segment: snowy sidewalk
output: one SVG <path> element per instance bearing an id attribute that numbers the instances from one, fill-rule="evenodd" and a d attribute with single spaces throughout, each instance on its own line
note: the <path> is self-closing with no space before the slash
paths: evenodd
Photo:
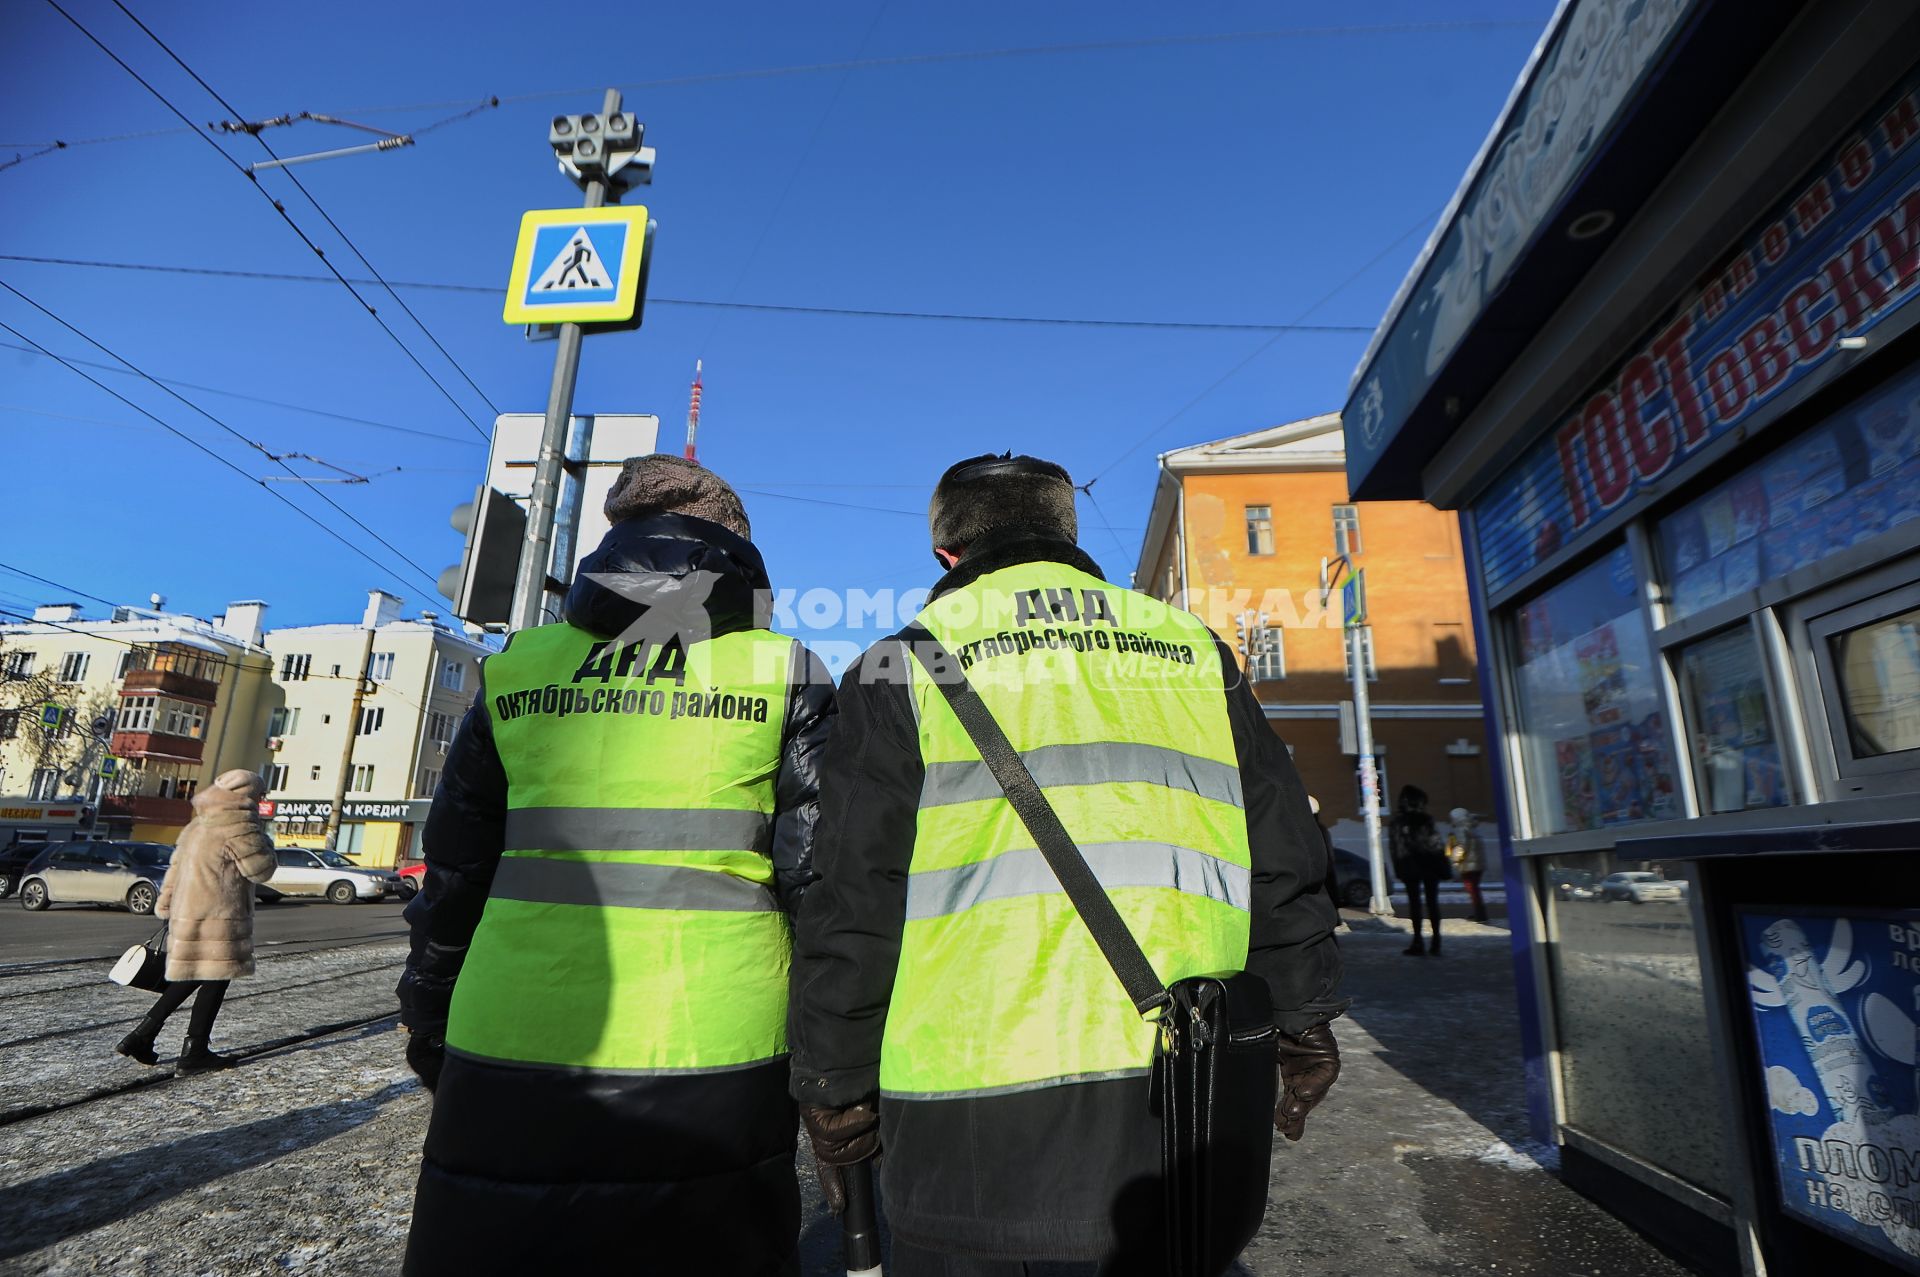
<path id="1" fill-rule="evenodd" d="M 223 1011 L 217 1045 L 263 1050 L 235 1072 L 116 1089 L 152 1076 L 107 1052 L 139 996 L 97 985 L 105 972 L 86 967 L 0 982 L 0 1041 L 58 1033 L 0 1050 L 0 1274 L 247 1275 L 302 1272 L 342 1277 L 397 1273 L 429 1099 L 402 1065 L 402 1038 L 386 1017 L 275 1048 L 290 1037 L 388 1014 L 401 948 L 385 945 L 271 959 L 235 993 L 276 990 Z M 1513 1274 L 1663 1277 L 1684 1272 L 1616 1220 L 1563 1187 L 1551 1173 L 1552 1151 L 1528 1146 L 1505 930 L 1449 920 L 1444 958 L 1404 958 L 1405 924 L 1348 914 L 1360 930 L 1342 933 L 1355 1009 L 1338 1027 L 1346 1062 L 1342 1081 L 1310 1122 L 1305 1142 L 1277 1147 L 1268 1222 L 1238 1271 L 1254 1275 Z M 807 1205 L 802 1247 L 809 1277 L 837 1276 L 837 1237 L 802 1158 Z M 23 1106 L 39 1101 L 65 1105 L 30 1117 Z"/>

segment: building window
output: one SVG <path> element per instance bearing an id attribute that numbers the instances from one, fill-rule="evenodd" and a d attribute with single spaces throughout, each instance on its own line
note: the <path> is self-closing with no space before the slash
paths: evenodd
<path id="1" fill-rule="evenodd" d="M 1681 816 L 1668 722 L 1659 691 L 1663 680 L 1640 612 L 1639 583 L 1628 548 L 1621 546 L 1519 608 L 1515 620 L 1519 658 L 1519 721 L 1526 724 L 1522 745 L 1534 837 L 1581 831 Z"/>
<path id="2" fill-rule="evenodd" d="M 20 710 L 0 711 L 0 739 L 15 739 L 18 735 L 18 727 L 20 715 Z"/>
<path id="3" fill-rule="evenodd" d="M 450 714 L 434 711 L 429 714 L 428 736 L 431 740 L 443 745 L 449 743 L 452 738 L 454 727 L 454 718 Z"/>
<path id="4" fill-rule="evenodd" d="M 1249 555 L 1258 556 L 1273 555 L 1274 547 L 1270 505 L 1250 505 L 1245 507 L 1246 530 Z"/>
<path id="5" fill-rule="evenodd" d="M 151 732 L 158 698 L 150 696 L 126 697 L 122 699 L 118 717 L 117 730 L 124 732 Z"/>
<path id="6" fill-rule="evenodd" d="M 1335 505 L 1333 509 L 1334 538 L 1336 554 L 1350 557 L 1362 553 L 1358 508 L 1353 505 Z"/>
<path id="7" fill-rule="evenodd" d="M 371 654 L 369 660 L 368 675 L 375 683 L 386 683 L 392 679 L 394 670 L 395 652 L 377 652 Z"/>
<path id="8" fill-rule="evenodd" d="M 270 764 L 267 769 L 266 778 L 268 791 L 277 791 L 285 789 L 288 780 L 289 768 L 283 764 Z"/>
<path id="9" fill-rule="evenodd" d="M 371 735 L 381 730 L 384 719 L 384 708 L 376 707 L 367 707 L 362 709 L 357 735 Z"/>
<path id="10" fill-rule="evenodd" d="M 1279 626 L 1256 626 L 1249 635 L 1248 675 L 1255 681 L 1277 681 L 1286 678 L 1285 631 Z"/>
<path id="11" fill-rule="evenodd" d="M 123 680 L 133 665 L 134 654 L 132 650 L 121 652 L 118 660 L 114 677 L 116 681 Z"/>
<path id="12" fill-rule="evenodd" d="M 29 797 L 35 800 L 51 800 L 57 796 L 60 772 L 58 768 L 39 768 L 34 771 L 30 785 Z"/>
<path id="13" fill-rule="evenodd" d="M 355 764 L 352 769 L 349 788 L 352 793 L 367 793 L 373 791 L 375 770 L 374 765 L 365 765 Z"/>
<path id="14" fill-rule="evenodd" d="M 322 765 L 315 764 L 310 767 L 310 781 L 316 781 L 320 780 L 322 772 Z"/>
<path id="15" fill-rule="evenodd" d="M 297 731 L 301 709 L 294 707 L 277 707 L 271 711 L 268 732 L 269 737 L 284 737 L 294 735 Z"/>
<path id="16" fill-rule="evenodd" d="M 365 825 L 357 823 L 341 825 L 337 830 L 334 850 L 343 855 L 352 856 L 363 854 L 365 838 Z"/>
<path id="17" fill-rule="evenodd" d="M 305 681 L 309 676 L 312 660 L 311 654 L 288 654 L 283 659 L 280 676 L 282 682 Z"/>
<path id="18" fill-rule="evenodd" d="M 419 798 L 432 798 L 437 789 L 441 773 L 437 770 L 423 768 L 420 774 L 419 781 L 414 797 Z"/>
<path id="19" fill-rule="evenodd" d="M 1377 681 L 1379 678 L 1370 626 L 1360 626 L 1358 630 L 1367 681 Z M 1345 641 L 1343 636 L 1344 664 L 1345 676 L 1350 683 L 1354 679 L 1353 656 L 1353 649 L 1350 641 Z"/>
<path id="20" fill-rule="evenodd" d="M 156 721 L 161 725 L 156 729 L 165 734 L 198 740 L 204 736 L 206 721 L 206 712 L 203 706 L 177 702 L 165 701 L 156 715 Z"/>
<path id="21" fill-rule="evenodd" d="M 32 677 L 37 653 L 31 651 L 17 651 L 6 654 L 4 672 L 6 678 L 12 680 L 23 680 Z"/>
<path id="22" fill-rule="evenodd" d="M 67 684 L 83 682 L 90 663 L 90 654 L 83 652 L 68 652 L 63 655 L 60 668 L 59 681 Z"/>
<path id="23" fill-rule="evenodd" d="M 458 692 L 464 689 L 466 667 L 464 662 L 456 659 L 447 659 L 442 662 L 439 679 L 441 687 L 447 690 Z"/>

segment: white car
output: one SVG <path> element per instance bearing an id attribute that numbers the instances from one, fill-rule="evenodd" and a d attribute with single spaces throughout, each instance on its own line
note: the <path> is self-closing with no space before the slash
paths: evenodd
<path id="1" fill-rule="evenodd" d="M 335 904 L 351 904 L 358 900 L 376 900 L 398 891 L 397 877 L 391 871 L 359 867 L 341 854 L 328 850 L 311 851 L 298 848 L 280 848 L 275 851 L 277 867 L 261 893 L 267 899 L 285 896 L 323 896 Z"/>
<path id="2" fill-rule="evenodd" d="M 1651 872 L 1623 872 L 1610 875 L 1601 882 L 1602 899 L 1609 901 L 1630 901 L 1636 905 L 1652 901 L 1681 901 L 1686 899 L 1686 883 L 1682 880 L 1669 880 Z"/>

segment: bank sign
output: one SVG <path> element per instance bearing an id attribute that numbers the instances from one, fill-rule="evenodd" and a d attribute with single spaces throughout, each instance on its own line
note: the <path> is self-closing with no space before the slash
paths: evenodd
<path id="1" fill-rule="evenodd" d="M 1496 594 L 1704 445 L 1734 428 L 1841 351 L 1843 339 L 1866 333 L 1911 298 L 1920 282 L 1920 68 L 1916 68 L 1690 293 L 1676 304 L 1630 356 L 1497 480 L 1475 508 L 1488 589 Z"/>
<path id="2" fill-rule="evenodd" d="M 1920 913 L 1743 908 L 1738 913 L 1774 1163 L 1777 1169 L 1778 1205 L 1785 1213 L 1920 1274 L 1920 1095 L 1916 1094 L 1916 1016 L 1920 1016 Z"/>

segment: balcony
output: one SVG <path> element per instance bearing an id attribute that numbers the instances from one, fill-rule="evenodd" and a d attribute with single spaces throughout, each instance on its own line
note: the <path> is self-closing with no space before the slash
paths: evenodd
<path id="1" fill-rule="evenodd" d="M 131 669 L 124 677 L 120 695 L 159 694 L 212 706 L 217 699 L 218 684 L 209 680 L 165 669 Z"/>
<path id="2" fill-rule="evenodd" d="M 187 799 L 140 795 L 104 797 L 99 804 L 101 815 L 125 817 L 137 822 L 173 825 L 185 825 L 192 817 L 191 801 Z"/>
<path id="3" fill-rule="evenodd" d="M 114 755 L 123 758 L 199 764 L 203 761 L 203 742 L 193 738 L 146 731 L 117 731 L 112 734 L 110 747 Z"/>

